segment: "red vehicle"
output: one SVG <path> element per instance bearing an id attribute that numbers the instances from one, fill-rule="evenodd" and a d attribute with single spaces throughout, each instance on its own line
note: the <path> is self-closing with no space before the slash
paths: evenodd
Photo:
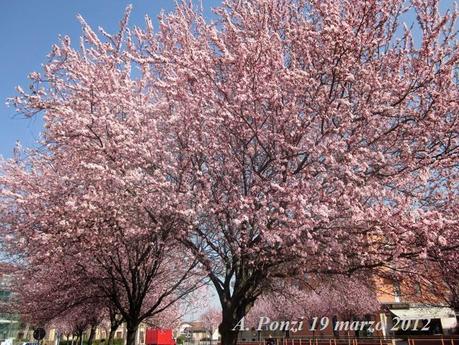
<path id="1" fill-rule="evenodd" d="M 145 339 L 146 345 L 176 345 L 175 341 L 173 338 L 171 329 L 155 329 L 147 328 L 146 332 L 146 336 Z"/>

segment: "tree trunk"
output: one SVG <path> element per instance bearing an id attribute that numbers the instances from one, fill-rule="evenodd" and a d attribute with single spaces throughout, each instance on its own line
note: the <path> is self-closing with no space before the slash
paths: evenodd
<path id="1" fill-rule="evenodd" d="M 93 342 L 95 337 L 96 333 L 97 326 L 96 325 L 92 325 L 90 329 L 90 332 L 88 340 L 87 345 L 92 345 Z"/>
<path id="2" fill-rule="evenodd" d="M 234 331 L 233 332 L 232 327 L 227 327 L 222 323 L 219 328 L 219 330 L 221 337 L 221 345 L 237 345 L 238 331 Z"/>
<path id="3" fill-rule="evenodd" d="M 222 313 L 222 321 L 219 326 L 219 330 L 221 337 L 221 345 L 236 345 L 238 336 L 239 329 L 236 326 L 240 320 L 236 320 L 237 318 L 236 314 L 231 307 L 228 308 L 223 308 Z"/>
<path id="4" fill-rule="evenodd" d="M 110 330 L 107 341 L 107 345 L 113 345 L 114 338 L 116 330 L 117 329 L 110 329 Z"/>
<path id="5" fill-rule="evenodd" d="M 225 278 L 225 282 L 222 284 L 221 280 L 212 273 L 208 275 L 216 288 L 221 303 L 222 311 L 222 318 L 219 330 L 221 337 L 221 345 L 236 345 L 237 343 L 239 330 L 248 330 L 244 324 L 244 318 L 253 306 L 256 300 L 260 295 L 262 291 L 262 282 L 267 273 L 262 269 L 258 269 L 254 270 L 250 268 L 244 267 L 243 263 L 238 263 L 236 266 L 232 266 L 230 275 L 235 278 L 233 287 L 231 288 L 231 282 L 229 278 Z"/>
<path id="6" fill-rule="evenodd" d="M 135 326 L 129 326 L 128 324 L 127 330 L 126 345 L 135 345 L 136 341 L 136 335 L 138 327 L 137 325 Z"/>
<path id="7" fill-rule="evenodd" d="M 123 318 L 112 309 L 109 309 L 110 321 L 110 330 L 108 335 L 107 344 L 108 345 L 113 345 L 116 332 L 121 325 L 123 321 Z"/>
<path id="8" fill-rule="evenodd" d="M 83 345 L 83 332 L 79 331 L 77 331 L 76 334 L 75 344 L 78 345 Z"/>

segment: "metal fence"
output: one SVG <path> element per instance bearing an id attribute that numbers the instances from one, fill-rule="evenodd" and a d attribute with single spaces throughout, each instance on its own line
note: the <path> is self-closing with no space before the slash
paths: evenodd
<path id="1" fill-rule="evenodd" d="M 252 342 L 246 341 L 240 342 L 239 340 L 238 345 L 459 345 L 459 335 L 453 335 L 449 336 L 443 336 L 409 337 L 386 338 L 376 337 L 361 338 L 351 337 L 341 337 L 337 338 L 333 337 L 297 338 L 286 338 L 268 339 Z M 197 343 L 188 345 L 221 345 L 215 341 L 211 344 L 208 342 L 199 342 Z"/>

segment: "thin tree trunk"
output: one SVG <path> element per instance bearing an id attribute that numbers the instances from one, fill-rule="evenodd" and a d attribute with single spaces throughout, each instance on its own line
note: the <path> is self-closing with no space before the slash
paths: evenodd
<path id="1" fill-rule="evenodd" d="M 96 325 L 92 325 L 90 329 L 90 332 L 87 345 L 92 345 L 93 342 L 95 338 L 97 326 Z"/>
<path id="2" fill-rule="evenodd" d="M 112 309 L 111 308 L 109 312 L 110 318 L 110 329 L 107 342 L 107 345 L 113 345 L 116 332 L 123 322 L 123 318 Z"/>
<path id="3" fill-rule="evenodd" d="M 107 345 L 113 345 L 115 333 L 116 331 L 116 329 L 110 329 L 110 330 L 107 341 Z"/>

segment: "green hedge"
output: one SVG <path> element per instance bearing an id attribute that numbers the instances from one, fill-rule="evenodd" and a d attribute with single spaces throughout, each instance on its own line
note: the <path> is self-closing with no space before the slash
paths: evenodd
<path id="1" fill-rule="evenodd" d="M 179 345 L 183 345 L 186 339 L 184 335 L 181 335 L 177 338 L 176 343 Z"/>

